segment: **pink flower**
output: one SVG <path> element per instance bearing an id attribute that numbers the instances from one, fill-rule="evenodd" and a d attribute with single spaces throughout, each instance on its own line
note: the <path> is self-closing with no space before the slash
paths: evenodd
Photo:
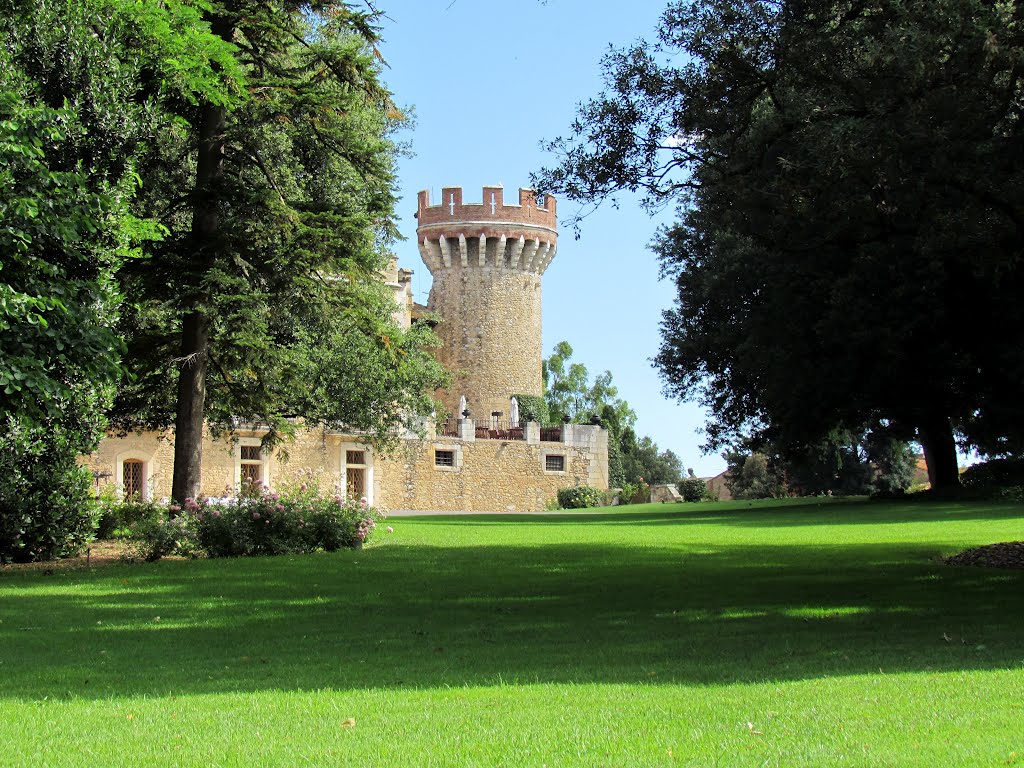
<path id="1" fill-rule="evenodd" d="M 258 520 L 262 517 L 261 516 L 259 512 L 253 512 L 252 515 L 252 519 L 254 520 Z"/>
<path id="2" fill-rule="evenodd" d="M 284 506 L 280 504 L 276 504 L 275 507 L 276 511 L 281 512 L 285 511 L 284 510 Z"/>
<path id="3" fill-rule="evenodd" d="M 221 514 L 218 510 L 214 510 L 211 512 L 211 516 L 215 518 L 220 518 Z"/>
<path id="4" fill-rule="evenodd" d="M 280 495 L 275 493 L 273 494 L 272 494 L 270 498 L 275 501 L 279 500 L 280 499 Z"/>
<path id="5" fill-rule="evenodd" d="M 181 507 L 177 505 L 172 505 L 169 507 L 169 511 L 175 513 L 181 511 Z"/>
<path id="6" fill-rule="evenodd" d="M 307 490 L 307 486 L 306 484 L 302 484 L 300 487 L 300 492 L 304 492 Z"/>
<path id="7" fill-rule="evenodd" d="M 368 501 L 366 497 L 362 497 L 359 503 L 362 508 L 366 508 L 368 505 Z"/>
<path id="8" fill-rule="evenodd" d="M 392 532 L 393 534 L 394 530 L 392 526 L 388 526 L 386 529 L 387 533 L 391 534 Z"/>

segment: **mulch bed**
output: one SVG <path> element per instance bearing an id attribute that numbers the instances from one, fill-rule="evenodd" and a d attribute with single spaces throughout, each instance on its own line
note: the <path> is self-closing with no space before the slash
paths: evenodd
<path id="1" fill-rule="evenodd" d="M 1024 569 L 1024 541 L 1018 541 L 993 544 L 970 549 L 953 556 L 945 558 L 944 562 L 949 565 L 962 566 L 976 566 L 1015 569 Z"/>

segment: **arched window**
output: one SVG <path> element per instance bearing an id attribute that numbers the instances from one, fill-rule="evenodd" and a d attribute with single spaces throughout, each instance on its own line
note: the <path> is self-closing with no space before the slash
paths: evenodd
<path id="1" fill-rule="evenodd" d="M 123 498 L 128 499 L 133 498 L 141 501 L 145 495 L 145 481 L 144 462 L 138 459 L 125 459 L 122 464 L 122 480 Z"/>

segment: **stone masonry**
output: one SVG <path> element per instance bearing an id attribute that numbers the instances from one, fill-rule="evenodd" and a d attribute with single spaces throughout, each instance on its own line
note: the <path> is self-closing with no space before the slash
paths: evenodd
<path id="1" fill-rule="evenodd" d="M 440 203 L 432 206 L 428 190 L 418 193 L 417 238 L 422 259 L 434 277 L 427 309 L 441 317 L 436 330 L 443 343 L 437 358 L 453 374 L 453 387 L 441 397 L 448 411 L 456 414 L 461 396 L 465 396 L 473 416 L 481 420 L 496 411 L 508 416 L 510 396 L 517 394 L 542 395 L 541 361 L 542 357 L 541 278 L 556 253 L 557 223 L 554 197 L 539 200 L 532 190 L 519 189 L 519 204 L 505 204 L 501 186 L 484 186 L 482 203 L 464 203 L 461 187 L 443 187 Z"/>
<path id="2" fill-rule="evenodd" d="M 543 431 L 538 423 L 509 424 L 509 397 L 514 394 L 541 395 L 541 278 L 556 252 L 557 234 L 554 199 L 539 200 L 531 190 L 519 189 L 519 204 L 504 204 L 502 187 L 484 187 L 482 203 L 463 203 L 461 188 L 443 188 L 441 203 L 432 205 L 427 191 L 419 193 L 417 237 L 421 255 L 434 277 L 428 308 L 440 318 L 437 330 L 443 344 L 437 356 L 454 377 L 453 388 L 438 395 L 454 419 L 448 424 L 423 423 L 424 435 L 404 433 L 396 450 L 382 455 L 359 434 L 300 427 L 284 452 L 263 451 L 261 441 L 268 431 L 259 425 L 240 425 L 232 435 L 204 434 L 202 495 L 214 497 L 232 495 L 246 476 L 273 488 L 318 477 L 322 488 L 368 497 L 369 503 L 391 509 L 516 512 L 543 510 L 561 488 L 578 485 L 608 489 L 608 432 L 599 426 L 569 424 Z M 98 490 L 107 483 L 123 494 L 130 476 L 142 482 L 133 490 L 149 500 L 170 496 L 174 437 L 169 430 L 107 437 L 82 463 L 94 473 Z M 411 271 L 399 268 L 393 259 L 381 277 L 396 298 L 395 322 L 407 329 L 412 319 Z M 466 395 L 472 416 L 460 419 L 455 413 L 461 396 Z M 504 416 L 497 421 L 490 417 L 497 410 Z"/>

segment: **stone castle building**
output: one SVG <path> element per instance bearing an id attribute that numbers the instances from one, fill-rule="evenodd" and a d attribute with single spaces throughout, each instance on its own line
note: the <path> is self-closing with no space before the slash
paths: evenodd
<path id="1" fill-rule="evenodd" d="M 451 418 L 442 423 L 426 423 L 426 437 L 406 433 L 393 453 L 380 454 L 358 434 L 322 429 L 302 429 L 288 448 L 288 461 L 260 447 L 265 430 L 253 425 L 221 440 L 205 434 L 203 452 L 203 494 L 218 497 L 248 478 L 274 488 L 312 470 L 348 494 L 367 497 L 370 503 L 393 510 L 540 511 L 561 487 L 580 485 L 608 488 L 608 434 L 600 426 L 567 424 L 550 426 L 511 420 L 511 399 L 515 394 L 542 396 L 541 278 L 556 253 L 557 229 L 554 197 L 539 199 L 532 190 L 520 189 L 518 203 L 505 203 L 502 186 L 484 187 L 482 203 L 464 203 L 460 187 L 444 188 L 439 202 L 432 205 L 428 191 L 418 193 L 417 239 L 421 257 L 432 274 L 433 284 L 426 309 L 439 319 L 435 329 L 442 343 L 436 357 L 453 376 L 452 388 L 436 394 Z M 173 464 L 173 431 L 107 437 L 85 462 L 100 482 L 113 483 L 119 492 L 151 498 L 169 497 Z M 411 273 L 393 262 L 383 277 L 396 298 L 398 324 L 408 328 L 417 311 L 411 292 Z"/>

